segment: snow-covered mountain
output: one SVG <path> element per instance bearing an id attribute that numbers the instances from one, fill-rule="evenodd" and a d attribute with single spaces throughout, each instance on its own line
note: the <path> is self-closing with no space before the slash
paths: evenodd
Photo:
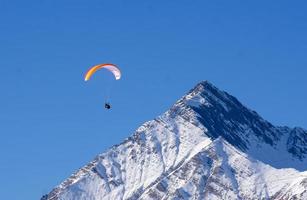
<path id="1" fill-rule="evenodd" d="M 301 128 L 294 128 L 274 126 L 262 118 L 255 112 L 245 107 L 234 97 L 225 92 L 218 89 L 209 82 L 205 81 L 200 83 L 166 112 L 152 121 L 147 122 L 137 129 L 135 133 L 120 144 L 99 155 L 91 162 L 79 170 L 42 198 L 50 200 L 98 200 L 107 199 L 111 200 L 130 199 L 247 199 L 307 199 L 307 131 Z"/>

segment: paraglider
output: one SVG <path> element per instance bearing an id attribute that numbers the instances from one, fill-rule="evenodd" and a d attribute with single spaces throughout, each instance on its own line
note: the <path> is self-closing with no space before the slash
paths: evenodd
<path id="1" fill-rule="evenodd" d="M 121 72 L 119 68 L 115 65 L 114 64 L 106 63 L 107 64 L 102 64 L 96 65 L 90 68 L 85 75 L 85 76 L 84 80 L 87 81 L 91 78 L 94 73 L 101 69 L 106 69 L 110 71 L 114 76 L 115 80 L 119 80 L 121 77 Z M 105 104 L 105 108 L 107 109 L 111 109 L 111 104 L 107 102 Z"/>
<path id="2" fill-rule="evenodd" d="M 110 109 L 111 107 L 112 106 L 108 103 L 105 103 L 105 107 L 106 109 Z"/>

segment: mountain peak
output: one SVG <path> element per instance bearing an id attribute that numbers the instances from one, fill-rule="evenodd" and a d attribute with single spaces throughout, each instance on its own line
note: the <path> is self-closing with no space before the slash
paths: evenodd
<path id="1" fill-rule="evenodd" d="M 209 107 L 213 105 L 220 105 L 224 108 L 222 109 L 228 110 L 227 105 L 230 107 L 233 105 L 236 105 L 242 107 L 243 105 L 234 97 L 230 95 L 226 92 L 219 89 L 214 85 L 210 82 L 206 80 L 199 83 L 192 89 L 181 99 L 178 101 L 182 101 L 187 105 L 193 107 L 201 107 L 205 106 Z"/>
<path id="2" fill-rule="evenodd" d="M 122 143 L 111 148 L 74 174 L 42 199 L 54 200 L 63 199 L 184 199 L 226 199 L 279 199 L 287 195 L 302 199 L 307 199 L 306 175 L 296 170 L 306 170 L 307 162 L 307 132 L 300 128 L 276 127 L 262 118 L 255 112 L 247 108 L 231 95 L 219 89 L 208 81 L 202 81 L 172 106 L 170 110 L 150 121 L 145 123 L 131 136 Z M 280 176 L 286 177 L 286 181 L 279 181 Z M 293 168 L 297 169 L 277 169 L 275 168 Z"/>
<path id="3" fill-rule="evenodd" d="M 218 90 L 218 88 L 213 84 L 209 81 L 207 80 L 205 80 L 200 82 L 196 85 L 201 85 L 205 88 L 207 89 L 211 89 Z"/>
<path id="4" fill-rule="evenodd" d="M 193 95 L 205 92 L 207 92 L 218 93 L 223 92 L 219 90 L 215 85 L 210 82 L 206 80 L 204 81 L 202 81 L 197 84 L 196 85 L 193 89 L 190 90 L 187 95 Z"/>
<path id="5" fill-rule="evenodd" d="M 174 115 L 178 115 L 197 126 L 205 127 L 207 135 L 214 140 L 219 137 L 223 138 L 232 145 L 244 151 L 253 151 L 253 156 L 259 159 L 262 156 L 257 153 L 260 146 L 269 146 L 275 149 L 279 148 L 280 143 L 286 143 L 287 148 L 282 150 L 286 153 L 284 155 L 293 154 L 288 157 L 294 156 L 302 160 L 307 156 L 307 149 L 303 146 L 307 144 L 307 139 L 306 130 L 299 128 L 292 129 L 287 127 L 285 128 L 275 127 L 269 122 L 265 120 L 256 112 L 248 108 L 241 103 L 233 96 L 219 89 L 214 85 L 208 81 L 203 81 L 199 83 L 176 103 L 171 110 Z M 284 163 L 273 161 L 271 157 L 267 156 L 265 161 L 275 167 L 285 167 Z M 304 169 L 303 164 L 301 163 L 297 163 L 298 169 Z M 286 167 L 291 167 L 287 165 Z"/>

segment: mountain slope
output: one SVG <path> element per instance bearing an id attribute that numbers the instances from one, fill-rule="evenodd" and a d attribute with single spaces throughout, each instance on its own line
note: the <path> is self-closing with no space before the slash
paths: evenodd
<path id="1" fill-rule="evenodd" d="M 277 199 L 290 194 L 292 198 L 307 199 L 307 188 L 306 184 L 307 180 L 307 172 L 301 173 L 292 169 L 281 169 L 277 170 L 260 162 L 248 158 L 247 155 L 236 149 L 219 137 L 211 144 L 205 147 L 188 161 L 166 176 L 152 187 L 143 193 L 140 199 L 230 199 Z M 295 192 L 291 190 L 295 187 Z M 281 191 L 287 191 L 285 193 Z"/>
<path id="2" fill-rule="evenodd" d="M 113 147 L 82 168 L 48 194 L 42 199 L 204 199 L 254 199 L 269 198 L 273 199 L 306 198 L 307 186 L 306 172 L 299 172 L 307 169 L 307 132 L 300 128 L 276 127 L 263 119 L 255 112 L 242 105 L 237 99 L 225 92 L 221 91 L 207 81 L 200 83 L 186 95 L 176 102 L 170 110 L 153 120 L 146 123 L 136 130 L 135 134 L 119 145 Z"/>

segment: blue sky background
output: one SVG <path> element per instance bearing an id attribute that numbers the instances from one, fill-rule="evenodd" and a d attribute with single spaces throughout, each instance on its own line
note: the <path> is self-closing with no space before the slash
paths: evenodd
<path id="1" fill-rule="evenodd" d="M 201 80 L 209 80 L 218 87 L 237 97 L 241 102 L 260 113 L 264 118 L 277 125 L 283 125 L 307 127 L 306 115 L 307 111 L 307 55 L 307 1 L 236 1 L 176 0 L 100 1 L 35 0 L 23 1 L 0 0 L 0 95 L 0 155 L 1 159 L 0 170 L 1 176 L 0 189 L 1 199 L 38 199 L 80 167 L 111 146 L 130 136 L 137 127 L 167 110 L 174 102 Z M 100 71 L 88 84 L 83 81 L 84 72 L 92 65 L 105 62 L 113 62 L 122 68 L 123 78 L 116 83 L 109 79 L 109 74 Z M 103 107 L 104 100 L 103 93 L 108 82 L 112 84 L 112 110 L 106 111 Z"/>

